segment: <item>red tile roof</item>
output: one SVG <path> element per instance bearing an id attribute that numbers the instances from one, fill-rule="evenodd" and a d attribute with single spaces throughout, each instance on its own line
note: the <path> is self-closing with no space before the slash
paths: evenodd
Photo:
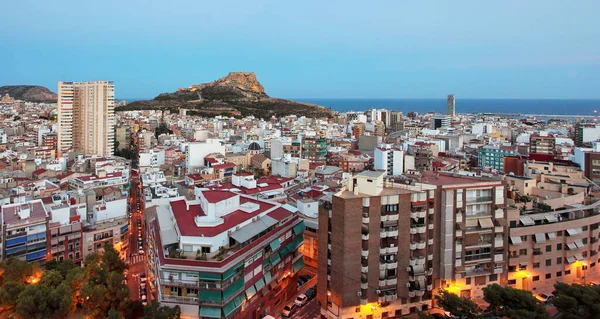
<path id="1" fill-rule="evenodd" d="M 36 170 L 31 173 L 34 175 L 40 175 L 46 172 L 47 172 L 47 170 L 42 168 L 37 170 Z"/>
<path id="2" fill-rule="evenodd" d="M 292 213 L 286 209 L 282 207 L 279 207 L 267 214 L 269 216 L 277 220 L 278 221 L 280 221 L 292 215 Z"/>
<path id="3" fill-rule="evenodd" d="M 99 177 L 94 175 L 82 176 L 78 177 L 79 180 L 85 181 L 96 180 L 100 180 L 117 177 L 121 177 L 122 176 L 122 172 L 115 172 L 113 173 L 107 173 L 105 177 Z"/>
<path id="4" fill-rule="evenodd" d="M 251 213 L 249 213 L 239 210 L 234 211 L 222 217 L 224 221 L 222 224 L 212 227 L 197 227 L 194 220 L 194 216 L 206 216 L 199 205 L 190 205 L 188 210 L 186 206 L 185 200 L 174 201 L 170 203 L 173 213 L 182 236 L 198 236 L 213 237 L 218 235 L 274 207 L 276 205 L 240 196 L 240 205 L 249 202 L 259 204 L 259 209 Z M 211 191 L 215 193 L 227 193 L 235 195 L 235 193 L 218 191 Z"/>
<path id="5" fill-rule="evenodd" d="M 209 190 L 205 191 L 201 191 L 203 195 L 209 203 L 216 203 L 236 196 L 238 195 L 234 193 L 229 191 Z"/>
<path id="6" fill-rule="evenodd" d="M 231 168 L 235 167 L 236 165 L 232 163 L 228 162 L 221 164 L 212 165 L 212 169 L 213 168 L 216 170 Z"/>

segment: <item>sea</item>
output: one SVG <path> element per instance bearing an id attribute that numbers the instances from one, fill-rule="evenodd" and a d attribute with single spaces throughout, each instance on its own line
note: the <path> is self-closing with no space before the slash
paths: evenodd
<path id="1" fill-rule="evenodd" d="M 600 114 L 593 111 L 600 111 L 600 99 L 469 99 L 457 97 L 455 103 L 457 113 L 485 113 L 526 115 L 530 114 L 537 115 L 557 115 L 563 118 L 573 118 L 585 116 L 590 118 Z M 438 99 L 404 99 L 392 98 L 370 99 L 324 98 L 287 98 L 291 100 L 305 102 L 324 106 L 338 112 L 355 111 L 363 111 L 373 108 L 382 108 L 402 111 L 405 115 L 410 112 L 426 113 L 430 112 L 447 113 L 446 98 Z M 148 100 L 144 99 L 122 99 L 127 101 Z"/>
<path id="2" fill-rule="evenodd" d="M 461 99 L 457 97 L 455 103 L 456 113 L 484 113 L 553 115 L 570 116 L 596 116 L 595 110 L 600 111 L 600 99 L 595 100 L 589 99 Z M 373 108 L 383 108 L 391 110 L 400 110 L 405 114 L 412 112 L 425 113 L 432 112 L 447 113 L 446 99 L 344 99 L 322 98 L 293 98 L 293 100 L 316 104 L 328 107 L 338 112 L 353 111 L 363 111 Z"/>

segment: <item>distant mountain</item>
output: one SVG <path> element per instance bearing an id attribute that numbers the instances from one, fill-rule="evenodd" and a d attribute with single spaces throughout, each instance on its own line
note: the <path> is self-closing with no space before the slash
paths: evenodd
<path id="1" fill-rule="evenodd" d="M 167 109 L 175 112 L 181 109 L 187 109 L 189 114 L 195 114 L 207 116 L 222 115 L 254 115 L 255 117 L 267 119 L 272 116 L 301 115 L 309 117 L 331 117 L 334 113 L 329 109 L 318 105 L 269 97 L 253 72 L 231 72 L 226 76 L 215 81 L 196 85 L 180 89 L 172 93 L 162 93 L 152 100 L 131 102 L 124 106 L 116 107 L 115 111 L 140 110 L 156 110 Z"/>
<path id="2" fill-rule="evenodd" d="M 57 103 L 57 94 L 51 91 L 47 88 L 42 86 L 30 85 L 15 85 L 13 86 L 4 86 L 0 87 L 0 96 L 7 94 L 11 97 L 17 100 L 29 101 L 34 102 L 38 102 Z"/>

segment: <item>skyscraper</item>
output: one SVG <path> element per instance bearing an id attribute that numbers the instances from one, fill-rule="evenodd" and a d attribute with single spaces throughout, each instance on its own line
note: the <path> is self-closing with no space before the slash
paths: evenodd
<path id="1" fill-rule="evenodd" d="M 112 155 L 114 150 L 114 85 L 112 81 L 68 82 L 58 81 L 58 154 L 64 154 L 71 150 L 80 151 L 86 154 L 105 155 Z"/>
<path id="2" fill-rule="evenodd" d="M 447 97 L 447 112 L 450 117 L 454 117 L 456 115 L 455 110 L 455 98 L 454 94 L 449 94 Z"/>

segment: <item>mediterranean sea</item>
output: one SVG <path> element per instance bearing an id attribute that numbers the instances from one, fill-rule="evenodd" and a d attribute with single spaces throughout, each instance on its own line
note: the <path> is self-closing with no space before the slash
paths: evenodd
<path id="1" fill-rule="evenodd" d="M 462 99 L 457 96 L 455 104 L 457 113 L 491 113 L 534 114 L 571 115 L 585 115 L 590 116 L 595 115 L 594 110 L 600 111 L 600 100 L 584 99 Z M 446 99 L 345 99 L 323 98 L 289 98 L 292 100 L 318 104 L 339 112 L 352 111 L 363 111 L 373 108 L 382 108 L 402 111 L 405 115 L 409 112 L 425 113 L 430 112 L 447 113 Z"/>

